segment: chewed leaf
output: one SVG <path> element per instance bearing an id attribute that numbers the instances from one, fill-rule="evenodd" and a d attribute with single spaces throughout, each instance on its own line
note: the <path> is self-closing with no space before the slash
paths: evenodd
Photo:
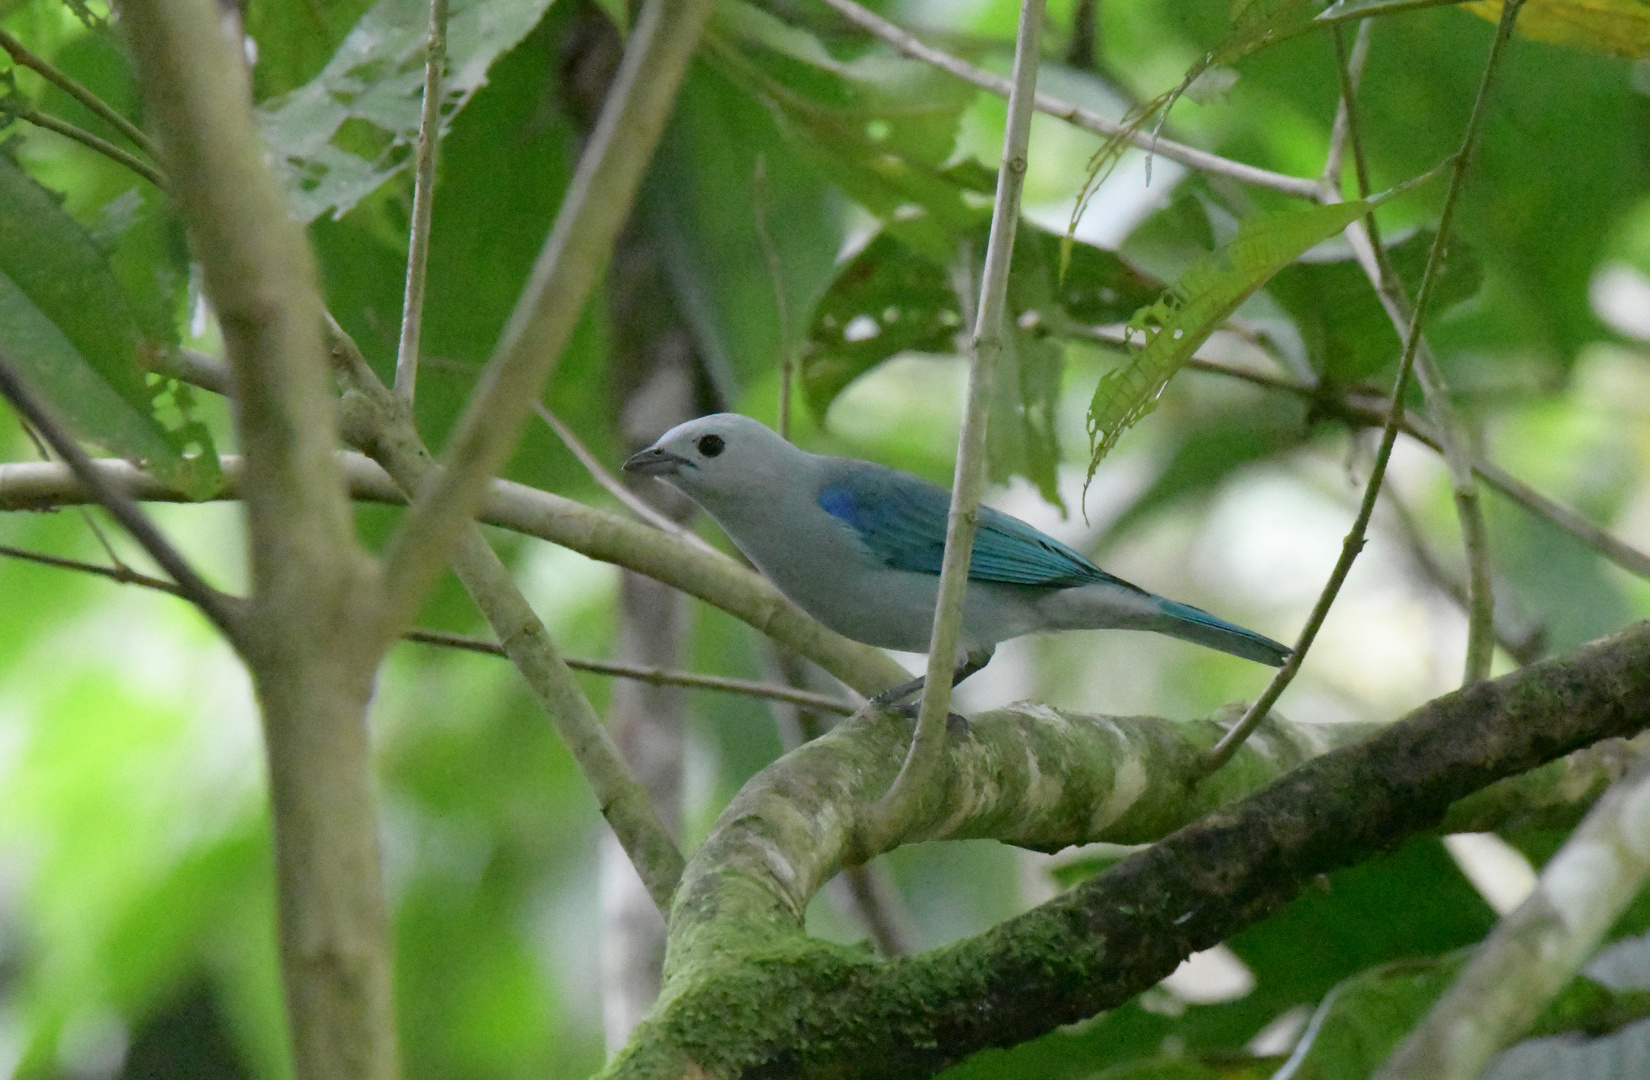
<path id="1" fill-rule="evenodd" d="M 190 483 L 195 473 L 180 450 L 189 442 L 211 457 L 210 439 L 167 429 L 156 416 L 157 398 L 163 388 L 144 373 L 148 362 L 166 346 L 145 333 L 130 300 L 93 238 L 59 204 L 55 196 L 30 178 L 11 158 L 0 152 L 0 344 L 31 386 L 76 433 L 132 460 L 143 461 L 161 478 L 195 492 L 199 487 Z"/>
<path id="2" fill-rule="evenodd" d="M 430 10 L 426 0 L 379 0 L 357 22 L 321 73 L 308 83 L 258 109 L 259 125 L 286 184 L 289 207 L 305 223 L 329 212 L 338 217 L 408 165 L 420 122 L 425 43 Z M 523 39 L 540 20 L 552 0 L 452 0 L 447 35 L 448 69 L 443 89 L 444 127 L 482 85 L 492 62 Z"/>
<path id="3" fill-rule="evenodd" d="M 1090 477 L 1124 431 L 1152 410 L 1170 379 L 1203 342 L 1231 316 L 1242 303 L 1274 275 L 1313 246 L 1338 233 L 1371 209 L 1379 199 L 1340 203 L 1292 212 L 1263 214 L 1246 221 L 1229 245 L 1195 264 L 1168 294 L 1137 312 L 1129 324 L 1130 340 L 1138 338 L 1143 344 L 1122 366 L 1102 376 L 1089 407 L 1088 424 L 1091 443 Z"/>

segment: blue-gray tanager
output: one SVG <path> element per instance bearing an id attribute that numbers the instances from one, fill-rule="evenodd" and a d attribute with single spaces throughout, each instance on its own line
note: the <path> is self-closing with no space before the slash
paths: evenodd
<path id="1" fill-rule="evenodd" d="M 680 490 L 712 516 L 741 551 L 787 597 L 831 629 L 863 644 L 921 653 L 929 647 L 950 504 L 948 492 L 911 474 L 869 462 L 811 454 L 792 445 L 758 421 L 736 414 L 715 414 L 681 424 L 623 463 L 627 472 L 659 477 Z M 1269 665 L 1280 666 L 1290 654 L 1288 647 L 1185 604 L 1167 600 L 1106 573 L 1085 557 L 1017 518 L 982 507 L 972 551 L 956 682 L 983 667 L 998 642 L 1033 632 L 1116 627 L 1154 631 Z M 919 679 L 877 697 L 879 705 L 901 700 L 921 686 Z"/>

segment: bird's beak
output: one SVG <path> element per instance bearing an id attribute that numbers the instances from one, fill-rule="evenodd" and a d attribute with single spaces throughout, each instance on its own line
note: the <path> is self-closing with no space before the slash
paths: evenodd
<path id="1" fill-rule="evenodd" d="M 680 466 L 688 463 L 688 459 L 659 447 L 653 447 L 635 454 L 625 461 L 622 467 L 624 471 L 641 475 L 658 476 L 673 474 L 677 472 Z"/>

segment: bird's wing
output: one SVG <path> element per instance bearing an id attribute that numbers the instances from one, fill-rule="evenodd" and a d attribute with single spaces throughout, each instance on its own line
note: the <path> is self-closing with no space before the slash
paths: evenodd
<path id="1" fill-rule="evenodd" d="M 893 569 L 938 575 L 941 569 L 950 497 L 944 490 L 910 474 L 866 463 L 842 461 L 829 470 L 816 498 L 821 508 L 853 529 L 871 555 Z M 1018 519 L 991 508 L 982 508 L 968 573 L 970 580 L 1058 588 L 1105 582 L 1142 592 L 1136 587 L 1102 571 L 1082 555 Z"/>

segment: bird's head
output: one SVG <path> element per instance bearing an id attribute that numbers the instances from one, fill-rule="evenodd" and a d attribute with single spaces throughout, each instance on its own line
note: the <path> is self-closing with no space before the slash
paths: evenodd
<path id="1" fill-rule="evenodd" d="M 752 493 L 761 490 L 765 482 L 775 477 L 783 462 L 801 453 L 760 422 L 738 414 L 724 413 L 701 417 L 681 424 L 665 433 L 652 446 L 630 457 L 622 466 L 626 472 L 660 477 L 697 500 L 734 492 Z"/>

